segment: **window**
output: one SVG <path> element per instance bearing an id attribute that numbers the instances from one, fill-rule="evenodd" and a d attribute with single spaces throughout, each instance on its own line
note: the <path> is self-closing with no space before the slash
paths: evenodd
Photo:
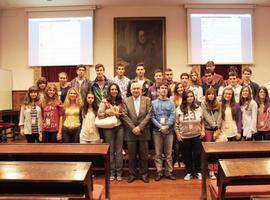
<path id="1" fill-rule="evenodd" d="M 63 11 L 53 12 L 30 12 L 28 20 L 28 38 L 29 66 L 61 66 L 82 64 L 87 65 L 93 64 L 93 12 L 88 10 L 89 11 L 77 11 L 67 12 Z"/>
<path id="2" fill-rule="evenodd" d="M 252 14 L 251 10 L 242 10 L 238 11 L 234 9 L 228 10 L 208 9 L 188 9 L 188 60 L 189 64 L 205 64 L 207 61 L 212 60 L 217 64 L 249 64 L 253 63 L 253 49 L 252 26 Z"/>

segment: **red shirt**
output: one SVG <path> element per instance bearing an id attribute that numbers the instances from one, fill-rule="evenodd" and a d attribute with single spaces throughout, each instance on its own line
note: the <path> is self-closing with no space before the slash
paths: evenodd
<path id="1" fill-rule="evenodd" d="M 62 106 L 58 105 L 56 106 L 50 105 L 46 105 L 43 109 L 42 115 L 43 119 L 43 125 L 42 127 L 43 131 L 57 131 L 59 130 L 59 126 L 60 118 L 62 111 Z"/>

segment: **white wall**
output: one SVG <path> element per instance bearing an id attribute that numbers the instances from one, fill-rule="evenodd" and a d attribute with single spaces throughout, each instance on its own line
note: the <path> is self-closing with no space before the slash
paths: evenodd
<path id="1" fill-rule="evenodd" d="M 113 57 L 114 53 L 113 44 L 113 17 L 157 16 L 166 17 L 166 46 L 167 66 L 174 69 L 175 79 L 178 79 L 180 73 L 191 70 L 187 67 L 187 44 L 186 21 L 186 13 L 184 8 L 179 6 L 169 7 L 164 6 L 162 7 L 121 7 L 106 7 L 99 9 L 95 12 L 94 53 L 94 63 L 103 63 L 106 68 L 106 74 L 110 79 L 113 75 Z M 0 22 L 0 66 L 13 70 L 14 90 L 24 90 L 33 84 L 33 71 L 28 67 L 27 56 L 27 15 L 23 9 L 3 11 Z M 255 57 L 254 80 L 261 84 L 270 81 L 266 72 L 270 58 L 269 54 L 270 50 L 270 19 L 270 7 L 257 7 L 254 14 L 254 47 Z M 95 75 L 93 68 L 90 71 L 90 78 L 93 79 Z"/>
<path id="2" fill-rule="evenodd" d="M 253 69 L 253 75 L 254 81 L 258 82 L 260 84 L 265 84 L 265 83 L 270 81 L 269 71 L 270 63 L 270 11 L 270 7 L 258 7 L 255 9 L 254 16 L 254 44 L 255 64 L 254 62 L 255 67 Z"/>
<path id="3" fill-rule="evenodd" d="M 13 10 L 3 11 L 1 19 L 1 42 L 0 46 L 2 56 L 0 62 L 1 60 L 0 66 L 4 68 L 12 70 L 13 74 L 13 90 L 26 90 L 29 86 L 33 84 L 33 70 L 28 67 L 27 38 L 27 15 L 22 8 L 19 10 Z"/>
<path id="4" fill-rule="evenodd" d="M 1 21 L 2 17 L 2 11 L 0 10 L 0 68 L 1 66 L 1 60 L 2 52 L 1 54 L 2 50 L 1 45 L 2 44 L 2 40 L 1 39 L 2 39 L 1 34 L 2 36 L 2 30 L 1 32 L 2 28 L 1 30 L 2 26 L 1 23 L 2 25 L 2 19 Z"/>
<path id="5" fill-rule="evenodd" d="M 0 88 L 0 110 L 7 110 L 12 109 L 12 73 L 10 70 L 2 69 L 0 66 L 0 83 L 1 87 Z"/>

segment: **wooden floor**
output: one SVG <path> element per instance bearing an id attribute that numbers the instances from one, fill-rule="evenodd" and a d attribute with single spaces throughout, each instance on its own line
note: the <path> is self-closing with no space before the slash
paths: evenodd
<path id="1" fill-rule="evenodd" d="M 150 183 L 146 184 L 141 181 L 142 180 L 137 180 L 130 184 L 124 180 L 121 182 L 117 182 L 115 181 L 111 182 L 111 200 L 137 200 L 139 199 L 146 200 L 200 200 L 201 182 L 195 179 L 187 182 L 183 180 L 183 175 L 176 180 L 177 181 L 173 181 L 166 179 L 161 179 L 161 181 L 155 182 L 152 176 L 150 180 Z M 104 184 L 104 181 L 99 177 L 94 180 L 94 183 Z M 105 199 L 104 196 L 103 194 L 103 199 Z"/>
<path id="2" fill-rule="evenodd" d="M 155 172 L 151 170 L 150 175 L 150 183 L 146 184 L 140 180 L 136 180 L 132 183 L 127 183 L 127 177 L 124 177 L 124 180 L 120 182 L 116 181 L 111 181 L 110 190 L 111 200 L 139 200 L 137 199 L 148 200 L 198 200 L 200 199 L 201 187 L 201 180 L 193 179 L 189 181 L 184 181 L 183 179 L 185 171 L 184 169 L 176 169 L 175 172 L 177 177 L 177 181 L 172 181 L 165 178 L 162 179 L 158 182 L 154 181 Z M 104 179 L 103 175 L 96 175 L 94 179 L 94 183 L 96 183 L 104 185 Z M 26 142 L 24 138 L 20 137 L 14 141 L 8 140 L 10 142 L 22 143 Z M 105 198 L 105 194 L 103 194 L 102 200 L 106 199 Z M 124 173 L 127 174 L 127 172 Z M 209 191 L 208 194 L 209 197 Z"/>

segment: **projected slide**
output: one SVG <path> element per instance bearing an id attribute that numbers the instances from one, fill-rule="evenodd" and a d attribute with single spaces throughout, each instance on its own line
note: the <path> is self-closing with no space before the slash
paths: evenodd
<path id="1" fill-rule="evenodd" d="M 67 63 L 78 64 L 80 61 L 80 23 L 76 21 L 72 21 L 70 22 L 61 22 L 63 23 L 55 22 L 46 22 L 39 24 L 39 59 L 41 63 L 46 63 L 50 64 L 61 65 L 63 60 Z"/>
<path id="2" fill-rule="evenodd" d="M 188 47 L 191 49 L 191 55 L 189 55 L 189 62 L 195 64 L 205 64 L 208 60 L 213 60 L 217 63 L 223 64 L 228 63 L 253 63 L 252 42 L 252 36 L 251 15 L 243 14 L 191 14 L 191 26 L 190 34 L 191 46 Z"/>
<path id="3" fill-rule="evenodd" d="M 93 64 L 93 26 L 92 17 L 67 17 L 63 18 L 30 18 L 29 21 L 29 66 L 54 66 L 71 65 L 84 64 L 86 65 Z"/>
<path id="4" fill-rule="evenodd" d="M 238 62 L 242 59 L 241 44 L 241 22 L 239 18 L 233 19 L 230 17 L 228 18 L 225 17 L 221 18 L 201 18 L 202 47 L 202 60 L 207 62 L 214 54 L 215 60 L 219 60 L 219 62 L 225 62 L 229 60 L 232 62 Z"/>

